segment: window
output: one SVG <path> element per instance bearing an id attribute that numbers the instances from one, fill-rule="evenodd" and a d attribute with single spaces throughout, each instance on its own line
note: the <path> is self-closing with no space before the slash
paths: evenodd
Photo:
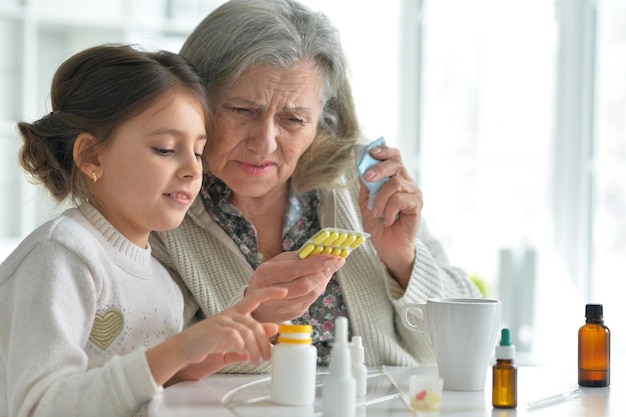
<path id="1" fill-rule="evenodd" d="M 558 360 L 570 365 L 576 359 L 576 329 L 584 322 L 584 303 L 603 302 L 608 326 L 625 312 L 611 287 L 626 266 L 624 255 L 625 237 L 626 180 L 626 76 L 626 8 L 623 1 L 499 1 L 425 0 L 423 7 L 421 123 L 419 135 L 419 180 L 425 196 L 424 216 L 443 240 L 453 261 L 486 282 L 488 295 L 503 299 L 503 325 L 510 326 L 523 360 L 538 362 Z M 626 351 L 624 336 L 614 335 L 613 351 Z M 554 351 L 569 342 L 569 349 Z"/>
<path id="2" fill-rule="evenodd" d="M 626 267 L 626 51 L 626 3 L 622 0 L 393 0 L 364 5 L 360 0 L 303 0 L 311 7 L 325 12 L 338 27 L 350 61 L 355 100 L 364 131 L 371 140 L 384 135 L 390 144 L 402 149 L 404 159 L 424 193 L 424 217 L 445 246 L 452 261 L 485 283 L 488 296 L 504 300 L 503 324 L 511 327 L 522 361 L 560 360 L 571 365 L 575 355 L 576 332 L 584 320 L 584 303 L 603 302 L 608 327 L 626 313 L 626 308 L 612 289 Z M 0 98 L 0 259 L 4 258 L 26 234 L 60 210 L 36 187 L 28 185 L 17 166 L 15 120 L 43 115 L 52 71 L 71 53 L 96 43 L 125 41 L 176 51 L 201 18 L 222 0 L 111 1 L 94 15 L 77 0 L 64 0 L 65 8 L 50 0 L 42 0 L 34 5 L 10 0 L 0 7 L 0 42 L 4 52 L 0 62 L 0 87 L 9 93 Z M 614 333 L 613 352 L 626 351 L 626 336 Z M 566 344 L 568 349 L 553 350 Z"/>
<path id="3" fill-rule="evenodd" d="M 531 352 L 539 338 L 535 318 L 542 307 L 539 294 L 555 292 L 558 287 L 572 287 L 564 275 L 550 269 L 559 268 L 554 262 L 552 186 L 554 182 L 553 160 L 554 102 L 558 39 L 553 3 L 542 1 L 509 1 L 485 0 L 470 2 L 456 0 L 428 1 L 424 8 L 425 21 L 423 85 L 423 105 L 420 164 L 421 185 L 425 196 L 424 216 L 440 234 L 453 260 L 486 285 L 487 296 L 503 299 L 503 325 L 510 327 L 519 351 Z M 545 275 L 551 275 L 550 281 L 543 280 Z"/>
<path id="4" fill-rule="evenodd" d="M 611 290 L 621 271 L 626 270 L 626 222 L 626 112 L 626 4 L 619 0 L 529 0 L 476 0 L 399 0 L 371 8 L 355 26 L 353 17 L 339 8 L 331 17 L 339 26 L 353 67 L 355 95 L 366 134 L 372 139 L 382 135 L 403 151 L 403 157 L 425 194 L 424 217 L 446 246 L 451 260 L 486 283 L 487 295 L 504 300 L 503 324 L 512 327 L 522 362 L 560 361 L 570 366 L 576 358 L 576 332 L 584 320 L 584 305 L 588 302 L 603 302 L 609 327 L 626 309 Z M 626 351 L 624 336 L 613 334 L 613 352 Z M 312 6 L 325 10 L 325 4 L 311 1 Z M 344 1 L 347 7 L 359 7 L 354 1 Z M 570 342 L 571 349 L 554 349 Z M 372 34 L 382 32 L 385 40 Z"/>
<path id="5" fill-rule="evenodd" d="M 626 269 L 626 65 L 626 2 L 618 0 L 606 0 L 600 3 L 598 32 L 597 111 L 595 130 L 595 160 L 592 166 L 595 183 L 594 195 L 595 209 L 593 214 L 592 245 L 592 261 L 590 291 L 594 299 L 601 301 L 606 300 L 605 316 L 608 327 L 613 322 L 617 323 L 617 318 L 626 316 L 626 305 L 621 301 L 620 292 L 616 290 L 620 284 Z M 619 352 L 626 350 L 626 340 L 624 335 L 613 331 L 613 348 Z"/>

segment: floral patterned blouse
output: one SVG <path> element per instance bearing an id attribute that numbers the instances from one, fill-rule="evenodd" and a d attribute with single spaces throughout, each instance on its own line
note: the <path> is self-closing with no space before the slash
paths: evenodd
<path id="1" fill-rule="evenodd" d="M 232 238 L 253 269 L 257 268 L 263 261 L 263 255 L 259 253 L 256 236 L 256 231 L 251 223 L 228 200 L 231 191 L 225 183 L 210 174 L 205 174 L 202 189 L 200 194 L 208 213 Z M 318 350 L 318 365 L 327 366 L 329 362 L 330 350 L 334 332 L 334 321 L 336 317 L 342 316 L 347 317 L 347 310 L 337 278 L 333 277 L 322 295 L 314 302 L 303 316 L 292 321 L 299 324 L 311 324 L 313 328 L 313 344 Z M 282 230 L 283 242 L 282 251 L 296 251 L 314 234 L 321 229 L 317 213 L 320 201 L 318 193 L 314 191 L 301 195 L 295 193 L 290 186 L 288 204 Z"/>

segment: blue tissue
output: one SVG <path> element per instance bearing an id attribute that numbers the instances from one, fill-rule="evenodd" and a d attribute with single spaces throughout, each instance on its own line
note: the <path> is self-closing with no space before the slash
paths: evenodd
<path id="1" fill-rule="evenodd" d="M 369 196 L 368 209 L 371 210 L 377 194 L 380 189 L 389 179 L 388 176 L 377 181 L 371 182 L 364 179 L 364 174 L 372 167 L 381 162 L 370 155 L 369 153 L 372 148 L 386 144 L 384 137 L 381 137 L 367 145 L 356 145 L 355 154 L 356 152 L 356 167 L 362 182 L 363 182 L 370 192 Z"/>

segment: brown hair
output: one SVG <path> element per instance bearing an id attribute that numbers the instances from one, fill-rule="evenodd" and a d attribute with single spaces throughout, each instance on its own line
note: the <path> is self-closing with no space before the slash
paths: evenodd
<path id="1" fill-rule="evenodd" d="M 20 122 L 18 126 L 23 142 L 19 157 L 21 165 L 35 180 L 44 184 L 52 196 L 59 202 L 70 196 L 75 204 L 89 199 L 88 179 L 81 173 L 73 156 L 74 143 L 78 135 L 87 132 L 97 138 L 96 147 L 103 147 L 113 135 L 117 127 L 143 111 L 168 92 L 181 90 L 195 95 L 204 107 L 208 125 L 209 119 L 208 96 L 203 82 L 188 61 L 179 55 L 165 51 L 151 52 L 140 51 L 128 45 L 103 45 L 87 49 L 72 56 L 59 67 L 54 76 L 51 88 L 52 112 L 32 123 Z M 93 147 L 78 158 L 86 158 L 96 149 Z"/>

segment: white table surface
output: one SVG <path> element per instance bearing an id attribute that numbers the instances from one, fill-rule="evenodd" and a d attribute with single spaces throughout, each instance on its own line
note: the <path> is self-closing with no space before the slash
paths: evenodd
<path id="1" fill-rule="evenodd" d="M 484 391 L 471 392 L 443 391 L 441 409 L 437 412 L 411 412 L 401 394 L 408 388 L 408 375 L 422 373 L 432 374 L 437 372 L 435 368 L 403 368 L 389 367 L 368 370 L 368 392 L 364 403 L 356 408 L 356 417 L 396 416 L 415 417 L 444 417 L 448 416 L 479 417 L 508 417 L 512 416 L 549 417 L 559 416 L 568 417 L 626 417 L 626 392 L 621 371 L 611 369 L 611 386 L 606 388 L 589 388 L 577 386 L 577 369 L 541 367 L 518 367 L 518 408 L 512 410 L 491 408 L 491 369 L 489 369 Z M 322 406 L 321 389 L 325 374 L 321 371 L 317 376 L 318 384 L 315 403 L 308 407 L 294 407 L 274 405 L 269 398 L 270 380 L 268 375 L 213 375 L 201 381 L 186 382 L 167 388 L 149 404 L 149 417 L 195 416 L 252 417 L 322 417 Z M 527 403 L 574 390 L 581 387 L 581 394 L 574 398 L 543 407 L 528 410 Z"/>

